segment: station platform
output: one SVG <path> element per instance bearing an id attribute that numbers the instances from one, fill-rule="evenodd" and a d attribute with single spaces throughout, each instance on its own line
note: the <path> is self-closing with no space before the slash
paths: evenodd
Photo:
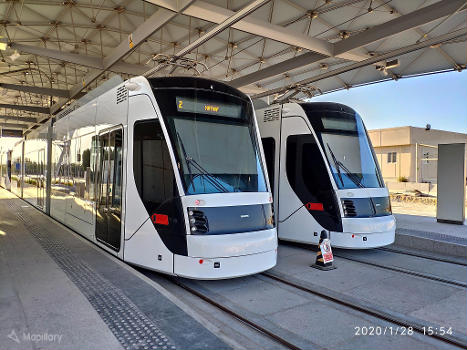
<path id="1" fill-rule="evenodd" d="M 463 225 L 440 223 L 434 217 L 426 216 L 402 214 L 393 214 L 396 218 L 396 235 L 395 246 L 397 246 L 431 252 L 444 255 L 467 259 L 467 222 Z"/>
<path id="2" fill-rule="evenodd" d="M 280 243 L 278 265 L 266 273 L 234 279 L 213 281 L 173 280 L 151 271 L 134 268 L 115 258 L 8 192 L 0 188 L 0 349 L 120 349 L 131 350 L 160 349 L 164 350 L 181 349 L 319 349 L 324 348 L 349 349 L 458 349 L 467 344 L 465 325 L 467 321 L 466 305 L 467 277 L 465 264 L 455 264 L 382 250 L 349 251 L 335 250 L 335 270 L 321 271 L 311 267 L 316 255 L 311 246 L 301 247 Z M 392 330 L 400 324 L 418 328 L 418 332 L 405 336 L 390 333 L 374 337 L 356 334 L 356 328 L 373 327 Z M 448 327 L 454 331 L 448 341 L 428 336 L 419 331 L 425 326 Z M 237 316 L 233 317 L 226 309 L 234 311 Z M 180 283 L 189 287 L 192 291 L 180 287 Z M 267 337 L 263 329 L 276 337 Z M 206 299 L 216 302 L 222 309 L 217 307 Z M 249 328 L 245 320 L 255 326 Z M 278 342 L 277 337 L 288 342 Z"/>
<path id="3" fill-rule="evenodd" d="M 182 349 L 228 349 L 233 346 L 210 331 L 208 322 L 160 285 L 124 263 L 113 257 L 3 189 L 0 189 L 0 348 L 5 349 Z"/>

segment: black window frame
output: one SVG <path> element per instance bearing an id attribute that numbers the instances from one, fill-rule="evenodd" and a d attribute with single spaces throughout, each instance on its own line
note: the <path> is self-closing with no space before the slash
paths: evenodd
<path id="1" fill-rule="evenodd" d="M 144 205 L 148 211 L 150 213 L 163 203 L 168 200 L 178 196 L 178 189 L 175 174 L 173 168 L 168 144 L 162 128 L 161 122 L 157 117 L 152 119 L 146 119 L 135 121 L 133 125 L 133 174 L 136 187 L 140 197 Z M 138 141 L 142 141 L 143 137 L 137 140 L 137 133 L 140 126 L 144 132 L 149 130 L 148 126 L 151 126 L 157 129 L 154 133 L 162 137 L 153 140 L 161 141 L 161 150 L 160 148 L 163 164 L 166 160 L 168 162 L 167 167 L 163 166 L 160 170 L 162 173 L 162 182 L 164 189 L 164 200 L 159 203 L 153 203 L 159 205 L 153 205 L 145 200 L 144 191 L 144 175 L 143 168 L 144 164 L 142 154 L 137 158 L 136 152 L 140 151 L 142 153 L 143 149 L 141 147 L 137 148 L 135 143 Z M 165 188 L 166 184 L 164 177 L 168 172 L 172 178 L 171 184 L 172 184 L 171 188 Z M 136 178 L 137 171 L 135 171 L 138 166 L 139 168 L 140 179 Z"/>
<path id="2" fill-rule="evenodd" d="M 275 180 L 275 172 L 276 146 L 276 142 L 275 138 L 271 136 L 272 137 L 267 137 L 261 138 L 262 143 L 263 147 L 264 155 L 269 181 L 270 188 L 272 193 L 274 194 L 275 186 L 274 188 Z M 272 141 L 269 145 L 268 143 Z M 271 153 L 272 150 L 272 155 Z"/>
<path id="3" fill-rule="evenodd" d="M 323 204 L 323 211 L 308 210 L 309 212 L 321 226 L 328 230 L 342 232 L 342 224 L 339 206 L 333 185 L 331 176 L 327 168 L 327 162 L 322 153 L 319 142 L 312 133 L 308 134 L 294 134 L 288 135 L 286 139 L 285 164 L 287 179 L 292 189 L 302 203 L 305 208 L 309 202 Z M 308 161 L 311 154 L 311 149 L 316 157 L 312 162 Z"/>

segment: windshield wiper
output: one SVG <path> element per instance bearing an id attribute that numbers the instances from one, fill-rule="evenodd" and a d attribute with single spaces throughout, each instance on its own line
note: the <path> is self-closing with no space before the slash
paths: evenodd
<path id="1" fill-rule="evenodd" d="M 340 170 L 341 167 L 346 173 L 347 177 L 359 187 L 361 188 L 365 188 L 358 176 L 352 172 L 340 161 L 336 158 L 333 152 L 328 143 L 326 144 L 328 148 L 336 168 L 340 180 L 343 186 L 345 186 L 342 177 Z"/>
<path id="2" fill-rule="evenodd" d="M 222 192 L 229 192 L 215 176 L 206 170 L 196 161 L 191 157 L 186 156 L 186 159 L 187 163 L 191 163 L 195 169 L 199 171 L 201 173 L 196 175 L 202 175 L 206 176 L 206 179 L 217 189 Z"/>
<path id="3" fill-rule="evenodd" d="M 331 155 L 333 161 L 335 165 L 338 175 L 339 178 L 342 184 L 342 186 L 345 186 L 343 180 L 340 170 L 340 163 L 336 158 L 328 143 L 326 144 Z"/>
<path id="4" fill-rule="evenodd" d="M 192 166 L 197 170 L 202 173 L 198 175 L 203 175 L 207 176 L 207 180 L 218 190 L 222 192 L 229 192 L 219 181 L 215 176 L 211 174 L 202 167 L 191 157 L 187 153 L 185 149 L 184 144 L 179 133 L 177 131 L 177 137 L 180 143 L 183 155 L 187 164 L 187 167 L 189 172 L 191 185 L 193 186 L 193 190 L 196 191 L 194 180 L 195 176 L 193 174 L 191 168 Z"/>
<path id="5" fill-rule="evenodd" d="M 187 161 L 187 167 L 189 172 L 190 178 L 191 183 L 193 187 L 193 190 L 196 191 L 194 181 L 194 177 L 191 170 L 191 163 Z M 177 137 L 180 143 L 182 149 L 183 155 L 186 161 L 189 158 L 187 154 L 182 140 L 177 130 Z"/>

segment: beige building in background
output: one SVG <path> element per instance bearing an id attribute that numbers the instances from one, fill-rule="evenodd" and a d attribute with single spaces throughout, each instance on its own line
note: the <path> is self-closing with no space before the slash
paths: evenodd
<path id="1" fill-rule="evenodd" d="M 398 181 L 402 178 L 406 178 L 410 182 L 425 182 L 436 183 L 437 173 L 437 145 L 447 143 L 467 143 L 467 134 L 446 131 L 421 128 L 409 126 L 370 130 L 368 132 L 381 168 L 382 174 L 386 181 Z"/>

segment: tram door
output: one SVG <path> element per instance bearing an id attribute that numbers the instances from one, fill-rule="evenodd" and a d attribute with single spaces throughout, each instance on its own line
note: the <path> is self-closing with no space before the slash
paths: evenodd
<path id="1" fill-rule="evenodd" d="M 44 207 L 45 201 L 45 167 L 45 149 L 42 149 L 38 151 L 38 161 L 37 186 L 36 184 L 37 188 L 36 187 L 37 193 L 37 205 L 41 207 Z"/>
<path id="2" fill-rule="evenodd" d="M 120 251 L 121 233 L 121 214 L 122 192 L 122 180 L 123 152 L 122 148 L 123 142 L 123 133 L 122 129 L 115 129 L 110 131 L 100 134 L 98 138 L 99 146 L 97 182 L 98 193 L 96 207 L 96 229 L 95 234 L 97 240 L 117 251 Z"/>

